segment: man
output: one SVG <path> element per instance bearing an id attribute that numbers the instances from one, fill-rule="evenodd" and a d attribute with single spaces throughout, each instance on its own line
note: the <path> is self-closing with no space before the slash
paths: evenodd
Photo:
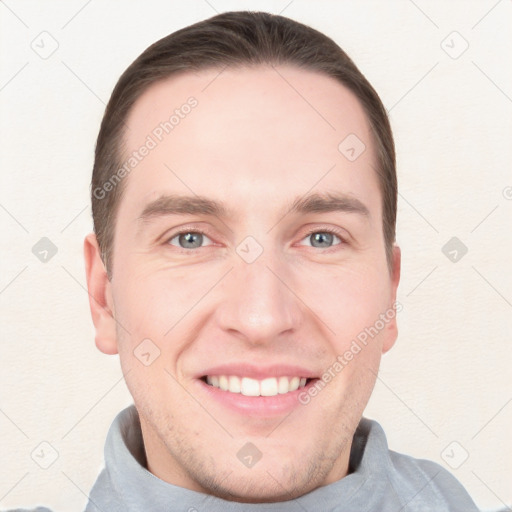
<path id="1" fill-rule="evenodd" d="M 87 277 L 97 347 L 106 354 L 118 354 L 135 405 L 119 413 L 108 434 L 105 451 L 106 467 L 92 489 L 87 511 L 371 511 L 473 511 L 477 508 L 459 482 L 437 464 L 390 452 L 380 425 L 362 417 L 374 385 L 382 354 L 391 348 L 397 336 L 396 294 L 400 273 L 400 251 L 394 242 L 397 192 L 393 139 L 385 110 L 377 94 L 348 57 L 332 40 L 312 29 L 281 16 L 250 12 L 228 12 L 180 30 L 149 47 L 121 76 L 107 107 L 98 138 L 92 184 L 94 231 L 84 242 Z"/>

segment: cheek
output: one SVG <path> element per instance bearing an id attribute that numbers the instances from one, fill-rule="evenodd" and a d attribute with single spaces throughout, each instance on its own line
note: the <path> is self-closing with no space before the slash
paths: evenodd
<path id="1" fill-rule="evenodd" d="M 177 363 L 183 353 L 194 341 L 194 316 L 199 314 L 198 302 L 207 290 L 213 286 L 218 277 L 211 272 L 206 276 L 202 273 L 175 269 L 171 272 L 160 269 L 146 269 L 139 273 L 132 271 L 129 278 L 118 273 L 118 281 L 113 288 L 117 328 L 118 349 L 121 363 L 127 384 L 135 400 L 141 403 L 157 395 L 168 395 L 176 385 L 172 376 L 177 374 Z"/>
<path id="2" fill-rule="evenodd" d="M 205 280 L 197 272 L 169 271 L 161 268 L 157 270 L 150 269 L 141 274 L 132 273 L 129 277 L 119 275 L 118 286 L 113 289 L 116 315 L 131 334 L 134 344 L 140 336 L 159 339 L 168 338 L 174 326 L 178 324 L 187 314 L 204 293 L 205 286 L 211 281 L 211 277 Z"/>
<path id="3" fill-rule="evenodd" d="M 305 303 L 312 308 L 328 329 L 330 338 L 338 351 L 343 350 L 347 344 L 367 328 L 373 326 L 388 307 L 387 300 L 389 293 L 389 286 L 386 272 L 380 272 L 373 266 L 355 268 L 336 269 L 325 267 L 319 267 L 316 272 L 310 272 L 311 279 L 302 280 L 301 293 Z"/>

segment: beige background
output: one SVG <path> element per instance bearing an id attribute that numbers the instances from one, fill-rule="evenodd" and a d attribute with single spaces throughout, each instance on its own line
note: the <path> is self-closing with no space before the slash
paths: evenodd
<path id="1" fill-rule="evenodd" d="M 222 0 L 107 2 L 81 0 L 46 2 L 6 0 L 0 3 L 1 40 L 0 102 L 2 110 L 0 143 L 1 175 L 0 209 L 1 245 L 0 302 L 1 310 L 0 435 L 0 508 L 44 504 L 58 511 L 80 511 L 103 463 L 103 440 L 116 413 L 131 402 L 117 360 L 96 351 L 88 308 L 82 256 L 82 239 L 92 228 L 88 195 L 94 145 L 105 104 L 120 73 L 147 45 L 177 29 L 220 12 L 235 9 L 268 10 L 305 22 L 331 36 L 345 49 L 377 89 L 390 113 L 397 143 L 399 182 L 398 240 L 403 254 L 398 343 L 386 357 L 367 414 L 384 425 L 391 449 L 435 461 L 451 469 L 484 511 L 512 505 L 511 377 L 512 287 L 512 169 L 512 59 L 512 1 L 428 1 L 424 0 L 311 2 L 297 0 L 227 2 Z M 44 264 L 31 251 L 43 236 L 49 238 L 59 251 Z M 457 262 L 451 262 L 441 249 L 454 236 L 469 249 Z M 50 463 L 52 450 L 40 442 L 48 442 L 58 453 L 58 459 L 45 471 L 30 456 L 42 452 Z"/>

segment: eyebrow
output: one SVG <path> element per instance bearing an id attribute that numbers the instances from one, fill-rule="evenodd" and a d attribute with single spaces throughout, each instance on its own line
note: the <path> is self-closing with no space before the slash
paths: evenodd
<path id="1" fill-rule="evenodd" d="M 336 212 L 355 213 L 363 216 L 370 217 L 369 209 L 358 199 L 345 194 L 322 193 L 324 194 L 313 193 L 295 200 L 289 210 L 289 213 L 307 214 L 310 213 Z"/>
<path id="2" fill-rule="evenodd" d="M 165 195 L 149 203 L 144 209 L 138 219 L 140 221 L 146 221 L 152 218 L 169 215 L 206 215 L 222 217 L 227 217 L 230 212 L 223 204 L 214 200 L 201 196 L 193 196 Z"/>
<path id="3" fill-rule="evenodd" d="M 236 212 L 221 202 L 202 196 L 165 195 L 149 203 L 137 219 L 139 223 L 149 221 L 153 218 L 174 215 L 207 215 L 226 219 L 236 217 Z M 301 214 L 338 212 L 359 214 L 364 217 L 370 217 L 369 209 L 358 199 L 348 195 L 339 193 L 313 193 L 305 196 L 296 198 L 285 211 L 283 217 L 289 214 Z"/>

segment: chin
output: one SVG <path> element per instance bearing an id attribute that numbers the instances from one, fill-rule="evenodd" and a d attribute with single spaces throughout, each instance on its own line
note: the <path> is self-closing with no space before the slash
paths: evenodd
<path id="1" fill-rule="evenodd" d="M 289 482 L 279 480 L 267 474 L 265 478 L 237 478 L 233 479 L 232 473 L 226 480 L 228 481 L 226 486 L 223 485 L 206 490 L 207 493 L 212 494 L 225 500 L 246 503 L 256 503 L 279 502 L 291 500 L 305 494 L 314 488 L 309 482 L 310 488 L 293 488 Z"/>
<path id="2" fill-rule="evenodd" d="M 205 475 L 196 475 L 196 481 L 201 484 L 201 491 L 226 500 L 244 503 L 255 503 L 278 502 L 292 500 L 309 492 L 320 486 L 325 484 L 330 467 L 316 467 L 311 463 L 307 463 L 301 458 L 299 467 L 294 465 L 277 467 L 271 464 L 250 469 L 233 467 L 233 465 L 227 465 L 225 470 L 216 471 L 216 477 L 210 478 Z M 218 478 L 219 473 L 222 477 Z"/>

